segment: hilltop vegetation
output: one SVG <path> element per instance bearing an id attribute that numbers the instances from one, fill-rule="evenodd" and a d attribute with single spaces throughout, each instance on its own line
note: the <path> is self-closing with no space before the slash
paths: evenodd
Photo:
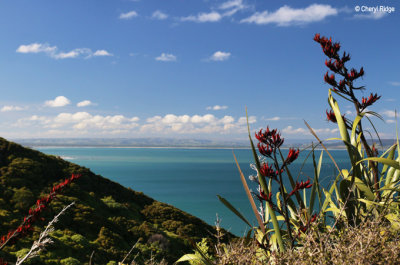
<path id="1" fill-rule="evenodd" d="M 56 229 L 51 235 L 54 243 L 38 257 L 30 260 L 27 264 L 88 264 L 92 251 L 96 252 L 92 261 L 96 264 L 106 264 L 112 261 L 121 261 L 135 242 L 139 240 L 132 254 L 140 253 L 136 261 L 152 258 L 160 259 L 164 258 L 171 263 L 175 261 L 183 254 L 191 249 L 191 241 L 197 242 L 215 232 L 214 228 L 200 220 L 172 206 L 156 201 L 140 192 L 124 187 L 101 176 L 95 174 L 88 169 L 63 160 L 58 157 L 47 155 L 0 138 L 0 235 L 5 234 L 19 225 L 30 207 L 35 204 L 36 199 L 48 194 L 52 186 L 59 183 L 73 174 L 81 174 L 82 176 L 51 202 L 49 209 L 42 214 L 43 221 L 36 222 L 31 234 L 6 247 L 0 251 L 0 257 L 8 261 L 16 261 L 16 256 L 26 253 L 47 222 L 65 206 L 74 201 L 75 205 L 65 213 L 55 227 Z"/>

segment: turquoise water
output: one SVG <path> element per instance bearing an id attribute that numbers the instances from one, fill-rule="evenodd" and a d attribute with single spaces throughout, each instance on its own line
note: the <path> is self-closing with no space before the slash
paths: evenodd
<path id="1" fill-rule="evenodd" d="M 47 154 L 58 155 L 72 162 L 89 168 L 94 172 L 137 191 L 141 191 L 157 200 L 173 205 L 202 219 L 208 223 L 214 225 L 217 212 L 221 222 L 221 226 L 238 235 L 243 235 L 247 228 L 245 224 L 225 207 L 218 199 L 216 195 L 220 195 L 228 200 L 247 217 L 254 223 L 253 214 L 244 191 L 237 168 L 234 161 L 231 149 L 186 149 L 164 148 L 49 148 L 35 148 Z M 241 149 L 233 150 L 246 177 L 256 173 L 249 167 L 252 160 L 251 150 Z M 325 154 L 322 173 L 322 184 L 327 186 L 336 174 L 333 166 Z M 299 180 L 307 180 L 307 176 L 313 178 L 312 160 L 308 159 L 300 174 Z M 305 151 L 291 166 L 292 174 L 296 177 L 306 156 Z M 331 152 L 339 164 L 344 165 L 346 158 L 346 152 L 337 150 Z M 257 186 L 249 181 L 249 186 L 256 192 Z"/>

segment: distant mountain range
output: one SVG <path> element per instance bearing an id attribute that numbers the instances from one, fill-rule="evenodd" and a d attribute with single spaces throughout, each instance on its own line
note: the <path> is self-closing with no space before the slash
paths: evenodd
<path id="1" fill-rule="evenodd" d="M 153 147 L 202 148 L 250 148 L 249 142 L 246 137 L 242 140 L 201 139 L 176 138 L 34 138 L 30 139 L 14 139 L 14 141 L 25 146 L 32 147 L 115 147 Z M 305 148 L 311 145 L 311 143 L 317 144 L 315 140 L 299 139 L 285 139 L 284 147 L 290 147 Z M 330 149 L 345 149 L 344 144 L 340 141 L 323 142 L 325 146 Z M 382 139 L 382 146 L 386 148 L 394 144 L 397 140 L 393 139 Z M 380 146 L 379 141 L 375 141 L 377 145 Z M 372 145 L 372 140 L 368 142 Z"/>
<path id="2" fill-rule="evenodd" d="M 35 139 L 15 139 L 14 141 L 25 146 L 36 147 L 54 146 L 58 147 L 70 147 L 74 146 L 85 147 L 195 147 L 214 148 L 247 147 L 249 146 L 248 141 L 211 140 L 203 139 L 189 139 L 167 138 L 37 138 Z"/>

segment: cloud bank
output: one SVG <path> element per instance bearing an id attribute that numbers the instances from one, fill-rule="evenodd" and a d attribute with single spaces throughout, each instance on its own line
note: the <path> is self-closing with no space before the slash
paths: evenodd
<path id="1" fill-rule="evenodd" d="M 32 53 L 36 54 L 43 53 L 50 57 L 54 59 L 61 59 L 76 58 L 82 56 L 86 58 L 95 57 L 110 56 L 114 55 L 103 49 L 101 50 L 97 50 L 94 52 L 88 48 L 77 48 L 67 52 L 58 51 L 57 46 L 51 46 L 45 43 L 33 43 L 26 45 L 20 45 L 16 50 L 17 53 L 27 54 Z"/>
<path id="2" fill-rule="evenodd" d="M 253 13 L 253 15 L 247 18 L 241 20 L 241 23 L 252 23 L 260 25 L 271 24 L 276 24 L 279 26 L 288 26 L 293 25 L 304 24 L 321 21 L 330 16 L 335 16 L 340 12 L 336 9 L 329 5 L 317 4 L 313 4 L 305 8 L 293 8 L 287 5 L 285 5 L 277 10 L 273 12 L 266 11 Z"/>

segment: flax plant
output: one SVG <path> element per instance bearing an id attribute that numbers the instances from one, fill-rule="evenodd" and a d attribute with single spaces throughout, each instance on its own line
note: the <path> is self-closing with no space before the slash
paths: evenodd
<path id="1" fill-rule="evenodd" d="M 338 203 L 345 209 L 344 219 L 351 224 L 356 224 L 369 217 L 372 212 L 380 213 L 384 210 L 388 217 L 399 214 L 399 205 L 398 200 L 400 167 L 399 146 L 398 141 L 385 151 L 379 156 L 374 141 L 371 146 L 366 139 L 366 132 L 363 128 L 363 119 L 367 119 L 374 130 L 380 143 L 379 135 L 370 117 L 376 117 L 383 120 L 379 114 L 368 109 L 382 96 L 372 93 L 367 97 L 357 97 L 356 91 L 366 90 L 364 86 L 356 86 L 354 82 L 365 74 L 362 66 L 359 70 L 347 68 L 346 64 L 350 59 L 350 55 L 345 51 L 341 57 L 339 53 L 340 43 L 333 43 L 331 38 L 322 37 L 317 33 L 313 39 L 320 44 L 324 53 L 328 58 L 325 63 L 332 73 L 327 72 L 324 77 L 325 82 L 332 86 L 329 90 L 328 100 L 331 110 L 326 111 L 328 120 L 332 122 L 337 123 L 341 138 L 332 139 L 343 141 L 346 147 L 352 167 L 350 170 L 341 170 L 335 181 L 340 187 L 333 186 L 327 195 L 332 196 L 333 189 L 336 191 Z M 337 101 L 334 94 L 354 105 L 356 116 L 353 121 L 342 115 Z M 379 164 L 384 165 L 380 171 Z M 338 76 L 341 80 L 337 81 Z"/>
<path id="2" fill-rule="evenodd" d="M 256 132 L 255 137 L 258 141 L 257 148 L 254 143 L 249 130 L 249 138 L 254 158 L 257 175 L 256 181 L 259 185 L 259 192 L 250 196 L 249 189 L 238 164 L 237 164 L 243 184 L 251 204 L 254 205 L 254 198 L 261 203 L 261 210 L 257 211 L 252 207 L 258 221 L 259 227 L 251 227 L 257 241 L 267 254 L 272 250 L 283 252 L 288 248 L 296 247 L 306 231 L 315 222 L 321 223 L 320 231 L 331 231 L 334 227 L 343 222 L 349 225 L 354 225 L 373 217 L 379 217 L 383 213 L 389 221 L 395 225 L 399 226 L 400 212 L 398 197 L 400 182 L 399 148 L 398 141 L 379 156 L 375 144 L 370 144 L 366 138 L 366 133 L 363 128 L 362 119 L 366 118 L 375 131 L 379 141 L 379 135 L 369 117 L 373 116 L 383 119 L 379 114 L 368 109 L 381 97 L 376 94 L 371 93 L 369 97 L 358 99 L 355 92 L 366 88 L 362 86 L 355 86 L 355 81 L 364 75 L 364 69 L 356 70 L 347 68 L 346 64 L 350 59 L 350 55 L 345 51 L 341 57 L 338 53 L 341 47 L 339 43 L 334 43 L 329 39 L 316 34 L 314 40 L 320 44 L 325 55 L 330 59 L 324 63 L 333 73 L 327 72 L 324 77 L 325 82 L 332 86 L 328 94 L 328 102 L 331 109 L 326 111 L 328 120 L 337 124 L 341 138 L 333 138 L 327 140 L 341 140 L 346 147 L 351 165 L 351 169 L 341 169 L 324 144 L 306 122 L 307 126 L 333 162 L 338 172 L 330 187 L 322 188 L 319 183 L 323 155 L 322 151 L 317 161 L 314 150 L 317 146 L 312 146 L 310 153 L 312 157 L 314 168 L 314 174 L 313 185 L 309 180 L 300 182 L 294 181 L 288 165 L 297 159 L 299 150 L 289 149 L 287 157 L 283 156 L 280 148 L 284 141 L 277 129 L 271 130 L 267 127 L 265 131 Z M 339 105 L 333 94 L 352 103 L 355 108 L 356 118 L 352 121 L 341 114 Z M 224 199 L 220 198 L 222 202 L 237 214 L 237 210 Z M 283 179 L 289 179 L 290 189 L 285 188 Z M 278 185 L 278 192 L 272 195 L 272 185 Z M 312 188 L 309 197 L 304 190 L 308 188 Z M 336 76 L 341 76 L 342 80 L 336 81 Z M 335 217 L 334 221 L 329 221 L 331 217 Z M 245 218 L 239 212 L 241 219 Z M 268 228 L 272 223 L 272 229 Z M 379 164 L 383 165 L 381 170 Z"/>
<path id="3" fill-rule="evenodd" d="M 379 114 L 368 109 L 382 97 L 372 93 L 367 97 L 358 98 L 356 92 L 365 90 L 365 86 L 356 86 L 355 82 L 364 75 L 364 69 L 349 69 L 346 65 L 351 56 L 345 52 L 339 56 L 340 44 L 316 33 L 314 40 L 320 44 L 324 53 L 328 58 L 325 63 L 332 73 L 327 72 L 324 76 L 324 81 L 330 85 L 328 100 L 330 110 L 326 111 L 328 121 L 336 123 L 341 137 L 326 140 L 339 140 L 345 145 L 351 165 L 351 169 L 340 168 L 332 155 L 307 122 L 305 122 L 311 133 L 318 140 L 318 145 L 311 145 L 311 150 L 308 154 L 306 160 L 311 156 L 314 168 L 312 184 L 310 176 L 307 180 L 298 181 L 299 177 L 295 180 L 288 166 L 298 158 L 299 149 L 289 148 L 287 156 L 283 155 L 281 148 L 284 141 L 277 129 L 266 128 L 255 133 L 257 145 L 253 142 L 248 123 L 248 134 L 254 161 L 253 167 L 258 175 L 250 178 L 258 184 L 258 191 L 252 193 L 234 154 L 234 158 L 245 190 L 256 218 L 258 226 L 253 226 L 232 204 L 218 195 L 219 200 L 247 224 L 250 229 L 245 239 L 249 240 L 253 236 L 262 254 L 259 259 L 272 261 L 277 252 L 283 253 L 302 248 L 309 237 L 315 237 L 315 242 L 323 242 L 325 237 L 341 235 L 348 227 L 357 227 L 372 220 L 382 220 L 383 216 L 393 229 L 400 230 L 400 150 L 398 136 L 396 143 L 379 154 L 375 142 L 367 139 L 368 132 L 363 128 L 363 123 L 366 119 L 376 133 L 378 141 L 382 144 L 377 131 L 370 117 L 382 118 Z M 320 185 L 322 161 L 325 152 L 337 169 L 337 175 L 327 188 Z M 342 115 L 336 96 L 354 104 L 356 117 L 352 120 Z M 207 253 L 197 252 L 197 255 L 186 254 L 179 261 L 195 260 L 203 264 L 214 264 L 205 257 Z M 318 158 L 315 153 L 315 148 L 319 146 L 323 148 Z M 260 209 L 256 208 L 256 200 L 260 205 Z"/>

